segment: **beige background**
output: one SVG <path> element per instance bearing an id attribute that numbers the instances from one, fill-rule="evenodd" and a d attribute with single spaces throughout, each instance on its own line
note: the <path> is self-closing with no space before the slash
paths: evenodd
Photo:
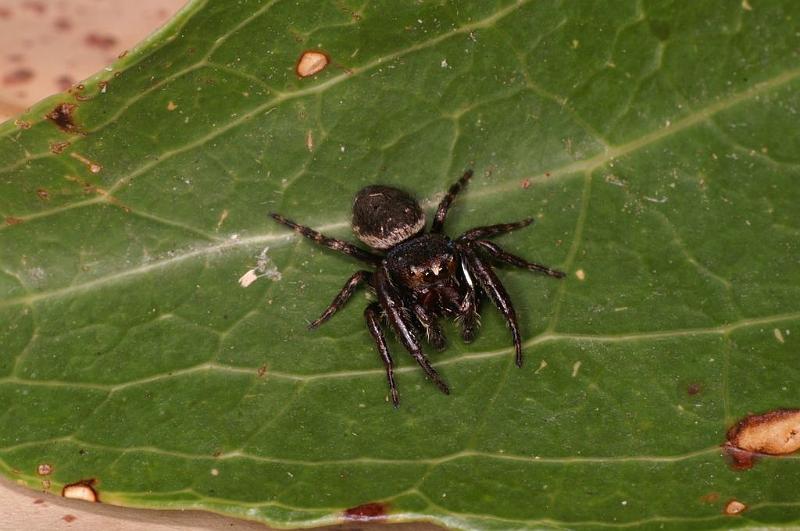
<path id="1" fill-rule="evenodd" d="M 64 90 L 113 62 L 119 54 L 132 47 L 171 17 L 183 4 L 185 0 L 0 0 L 0 122 L 11 118 L 42 98 Z M 195 511 L 158 511 L 127 509 L 66 499 L 24 488 L 0 477 L 0 530 L 100 529 L 110 531 L 223 530 L 265 530 L 262 525 Z M 437 528 L 410 524 L 395 526 L 380 526 L 393 531 Z M 342 527 L 348 529 L 364 529 L 363 525 L 352 523 Z"/>

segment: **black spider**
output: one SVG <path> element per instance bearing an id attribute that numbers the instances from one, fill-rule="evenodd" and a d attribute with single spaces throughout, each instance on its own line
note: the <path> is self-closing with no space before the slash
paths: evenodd
<path id="1" fill-rule="evenodd" d="M 367 324 L 385 366 L 393 404 L 397 407 L 399 402 L 392 361 L 381 326 L 381 318 L 387 320 L 401 342 L 429 377 L 446 395 L 450 390 L 422 352 L 417 330 L 424 330 L 430 344 L 441 351 L 446 346 L 445 337 L 437 321 L 438 317 L 453 317 L 460 325 L 464 342 L 471 342 L 479 325 L 478 303 L 484 292 L 503 315 L 511 331 L 516 354 L 516 365 L 522 367 L 521 340 L 515 311 L 507 293 L 491 266 L 481 256 L 562 279 L 564 273 L 510 254 L 485 238 L 526 227 L 534 221 L 531 217 L 518 222 L 472 228 L 454 240 L 441 233 L 451 202 L 474 173 L 468 169 L 439 203 L 430 232 L 425 234 L 425 215 L 417 201 L 403 191 L 387 186 L 368 186 L 357 193 L 354 200 L 352 227 L 357 237 L 379 254 L 327 236 L 272 212 L 271 218 L 321 245 L 341 252 L 374 266 L 375 271 L 358 271 L 352 275 L 333 301 L 309 327 L 313 329 L 330 319 L 349 299 L 360 284 L 366 283 L 377 295 L 378 301 L 368 305 L 364 313 Z"/>

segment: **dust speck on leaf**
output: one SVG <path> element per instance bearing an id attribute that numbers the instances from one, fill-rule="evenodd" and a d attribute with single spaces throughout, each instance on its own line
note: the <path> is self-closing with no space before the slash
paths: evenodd
<path id="1" fill-rule="evenodd" d="M 44 117 L 51 121 L 65 132 L 72 133 L 80 132 L 74 122 L 73 113 L 77 106 L 76 104 L 68 103 L 64 102 L 57 105 L 49 112 Z"/>
<path id="2" fill-rule="evenodd" d="M 308 77 L 318 73 L 325 69 L 331 60 L 328 55 L 321 51 L 310 50 L 303 52 L 297 62 L 295 70 L 298 76 L 302 78 Z"/>
<path id="3" fill-rule="evenodd" d="M 573 365 L 572 369 L 572 373 L 571 375 L 573 378 L 576 377 L 582 364 L 582 362 L 580 361 L 576 361 Z"/>
<path id="4" fill-rule="evenodd" d="M 725 505 L 724 512 L 727 515 L 734 516 L 740 514 L 747 509 L 747 506 L 743 503 L 737 500 L 731 500 Z"/>
<path id="5" fill-rule="evenodd" d="M 178 105 L 171 100 L 167 103 L 166 109 L 169 111 L 173 111 L 178 108 Z"/>
<path id="6" fill-rule="evenodd" d="M 85 479 L 74 483 L 65 485 L 62 490 L 62 496 L 66 498 L 77 499 L 92 502 L 99 502 L 99 497 L 94 485 L 96 483 L 95 479 Z"/>
<path id="7" fill-rule="evenodd" d="M 548 366 L 548 363 L 545 361 L 547 360 L 541 360 L 539 367 L 534 371 L 534 374 L 538 374 Z"/>
<path id="8" fill-rule="evenodd" d="M 265 276 L 273 281 L 277 281 L 281 280 L 282 276 L 280 272 L 267 254 L 270 247 L 265 247 L 257 257 L 257 263 L 256 267 L 252 268 L 239 278 L 238 282 L 243 287 L 247 287 L 261 277 Z"/>
<path id="9" fill-rule="evenodd" d="M 345 510 L 344 517 L 346 520 L 367 521 L 381 520 L 386 519 L 389 506 L 385 503 L 376 502 L 359 505 Z"/>
<path id="10" fill-rule="evenodd" d="M 585 280 L 586 276 L 584 270 L 580 269 L 575 272 L 575 276 L 581 281 Z"/>
<path id="11" fill-rule="evenodd" d="M 210 474 L 213 476 L 219 476 L 219 471 L 217 468 L 213 468 L 210 470 Z"/>
<path id="12" fill-rule="evenodd" d="M 800 409 L 779 409 L 762 414 L 749 415 L 741 420 L 728 431 L 727 440 L 723 446 L 727 454 L 731 459 L 735 468 L 743 469 L 752 468 L 755 459 L 759 454 L 776 456 L 790 454 L 800 449 Z"/>
<path id="13" fill-rule="evenodd" d="M 781 331 L 777 328 L 776 328 L 774 329 L 773 330 L 773 334 L 778 342 L 780 343 L 784 343 L 785 339 Z"/>
<path id="14" fill-rule="evenodd" d="M 748 0 L 742 0 L 741 5 L 743 10 L 744 9 L 746 11 L 752 11 L 752 9 L 753 9 Z"/>

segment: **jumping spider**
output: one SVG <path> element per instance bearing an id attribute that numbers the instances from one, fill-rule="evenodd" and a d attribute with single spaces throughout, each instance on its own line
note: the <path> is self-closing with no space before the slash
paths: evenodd
<path id="1" fill-rule="evenodd" d="M 422 351 L 417 332 L 424 331 L 430 345 L 442 351 L 447 343 L 437 320 L 441 317 L 454 318 L 461 328 L 461 336 L 466 343 L 473 340 L 479 321 L 478 305 L 482 294 L 486 294 L 504 317 L 510 329 L 516 353 L 516 365 L 522 367 L 522 349 L 516 314 L 509 296 L 490 265 L 484 257 L 558 278 L 564 278 L 564 273 L 510 254 L 486 239 L 500 234 L 526 227 L 533 222 L 532 217 L 513 223 L 475 227 L 453 240 L 442 233 L 447 212 L 453 200 L 474 173 L 468 169 L 439 203 L 430 231 L 425 233 L 426 217 L 419 203 L 407 193 L 392 187 L 377 185 L 362 188 L 354 198 L 352 226 L 355 235 L 373 250 L 368 251 L 341 240 L 331 238 L 273 212 L 270 217 L 317 243 L 370 264 L 375 271 L 360 270 L 352 275 L 333 301 L 308 328 L 315 329 L 332 317 L 350 298 L 359 285 L 365 284 L 377 294 L 378 301 L 368 305 L 364 313 L 366 324 L 384 364 L 394 407 L 400 405 L 393 370 L 393 364 L 381 326 L 382 317 L 388 322 L 405 348 L 443 393 L 449 394 L 449 389 Z"/>

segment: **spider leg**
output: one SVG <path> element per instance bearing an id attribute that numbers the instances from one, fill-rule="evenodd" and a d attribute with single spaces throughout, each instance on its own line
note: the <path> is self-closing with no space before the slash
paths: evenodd
<path id="1" fill-rule="evenodd" d="M 402 300 L 396 295 L 388 277 L 385 267 L 380 267 L 375 276 L 376 289 L 381 306 L 385 312 L 389 322 L 400 341 L 437 387 L 445 394 L 449 394 L 449 388 L 429 362 L 423 353 L 413 328 L 403 310 Z"/>
<path id="2" fill-rule="evenodd" d="M 315 329 L 332 317 L 336 311 L 342 308 L 350 298 L 360 284 L 367 282 L 371 282 L 372 274 L 367 271 L 362 270 L 356 272 L 351 276 L 331 303 L 318 318 L 309 324 L 308 329 Z"/>
<path id="3" fill-rule="evenodd" d="M 277 213 L 271 213 L 270 216 L 279 223 L 291 228 L 297 233 L 305 237 L 314 241 L 318 244 L 323 246 L 340 252 L 373 265 L 377 265 L 382 259 L 382 258 L 342 240 L 328 237 L 308 227 L 296 223 Z"/>
<path id="4" fill-rule="evenodd" d="M 433 233 L 441 233 L 449 207 L 461 189 L 473 175 L 472 169 L 468 169 L 457 182 L 453 184 L 439 204 L 432 224 L 431 231 Z"/>
<path id="5" fill-rule="evenodd" d="M 435 317 L 430 314 L 421 304 L 417 303 L 413 308 L 414 313 L 417 319 L 425 331 L 428 342 L 435 348 L 440 351 L 444 350 L 446 347 L 446 340 L 443 332 Z"/>
<path id="6" fill-rule="evenodd" d="M 471 246 L 462 244 L 459 247 L 466 259 L 469 270 L 476 278 L 481 288 L 489 297 L 504 317 L 510 329 L 515 349 L 517 366 L 521 367 L 523 362 L 521 340 L 516 314 L 509 296 L 499 279 L 494 272 L 490 265 L 484 263 L 471 248 Z"/>
<path id="7" fill-rule="evenodd" d="M 484 240 L 477 240 L 474 243 L 494 258 L 499 261 L 521 268 L 543 273 L 549 276 L 557 278 L 565 278 L 565 273 L 534 262 L 529 262 L 522 258 L 512 254 L 504 250 L 492 242 Z"/>
<path id="8" fill-rule="evenodd" d="M 527 218 L 518 222 L 499 224 L 473 228 L 467 231 L 458 238 L 458 240 L 464 240 L 468 241 L 492 237 L 496 235 L 509 232 L 526 227 L 534 222 L 534 218 Z"/>
<path id="9" fill-rule="evenodd" d="M 379 354 L 385 367 L 393 405 L 399 407 L 399 398 L 396 384 L 394 378 L 393 362 L 388 349 L 383 331 L 381 330 L 379 317 L 380 313 L 380 306 L 376 303 L 372 303 L 365 308 L 364 315 L 367 323 L 367 327 L 375 342 Z"/>
<path id="10" fill-rule="evenodd" d="M 477 329 L 480 325 L 480 318 L 478 310 L 478 304 L 479 298 L 477 294 L 477 289 L 464 257 L 462 255 L 461 264 L 462 270 L 466 283 L 466 293 L 459 306 L 458 315 L 457 320 L 461 326 L 461 335 L 463 340 L 468 343 L 474 340 L 475 334 Z"/>

